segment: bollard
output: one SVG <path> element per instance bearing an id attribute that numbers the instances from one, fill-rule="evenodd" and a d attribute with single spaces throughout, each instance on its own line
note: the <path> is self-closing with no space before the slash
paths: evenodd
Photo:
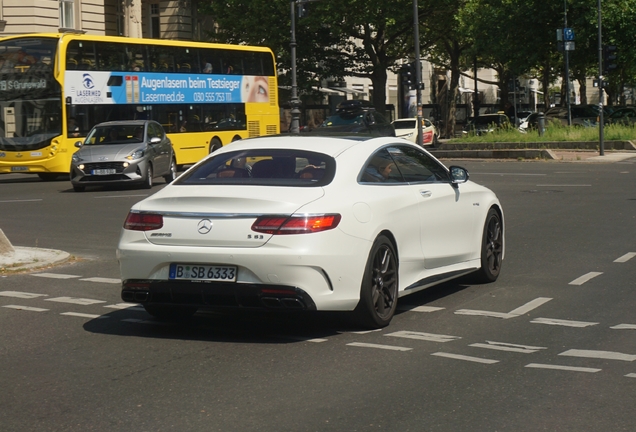
<path id="1" fill-rule="evenodd" d="M 545 132 L 545 117 L 543 113 L 539 113 L 537 120 L 538 132 L 539 136 L 543 136 Z"/>

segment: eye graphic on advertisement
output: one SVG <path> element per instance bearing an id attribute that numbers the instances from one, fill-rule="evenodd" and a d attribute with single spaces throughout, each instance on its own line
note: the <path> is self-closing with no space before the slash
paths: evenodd
<path id="1" fill-rule="evenodd" d="M 92 76 L 89 74 L 84 74 L 83 77 L 83 84 L 85 88 L 90 89 L 94 88 L 94 82 Z"/>

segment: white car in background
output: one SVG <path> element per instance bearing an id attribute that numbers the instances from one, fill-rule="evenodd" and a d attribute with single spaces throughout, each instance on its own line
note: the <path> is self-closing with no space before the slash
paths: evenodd
<path id="1" fill-rule="evenodd" d="M 406 118 L 402 119 L 397 119 L 392 122 L 397 137 L 400 137 L 417 144 L 418 127 L 417 129 L 417 118 Z M 422 143 L 427 146 L 436 146 L 438 141 L 439 136 L 438 132 L 432 122 L 427 119 L 422 119 L 422 132 L 423 136 Z"/>
<path id="2" fill-rule="evenodd" d="M 352 311 L 362 325 L 374 328 L 388 325 L 396 311 L 397 298 L 469 273 L 480 283 L 497 280 L 504 256 L 504 219 L 501 205 L 493 191 L 469 181 L 467 170 L 457 166 L 448 168 L 416 144 L 394 137 L 351 137 L 272 136 L 236 141 L 214 152 L 157 193 L 134 205 L 126 218 L 117 249 L 121 272 L 123 301 L 141 303 L 150 314 L 161 319 L 192 316 L 198 309 L 224 308 L 311 311 Z"/>

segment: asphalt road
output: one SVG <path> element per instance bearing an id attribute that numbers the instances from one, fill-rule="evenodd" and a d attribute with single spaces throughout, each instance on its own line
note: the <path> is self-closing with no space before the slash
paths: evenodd
<path id="1" fill-rule="evenodd" d="M 636 375 L 636 159 L 610 164 L 539 162 L 444 161 L 468 167 L 472 179 L 493 189 L 501 199 L 506 216 L 506 259 L 498 282 L 475 286 L 462 279 L 401 299 L 400 310 L 388 328 L 362 333 L 339 314 L 308 316 L 197 314 L 192 322 L 166 324 L 154 320 L 141 309 L 121 304 L 115 246 L 128 208 L 150 192 L 132 189 L 94 190 L 75 194 L 67 181 L 45 183 L 30 177 L 15 175 L 0 176 L 0 227 L 14 245 L 61 249 L 76 257 L 71 263 L 35 272 L 0 277 L 0 430 L 5 431 L 620 431 L 636 431 L 633 403 Z"/>

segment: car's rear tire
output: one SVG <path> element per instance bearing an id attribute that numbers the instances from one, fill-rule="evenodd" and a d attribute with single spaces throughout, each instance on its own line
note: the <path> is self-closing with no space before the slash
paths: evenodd
<path id="1" fill-rule="evenodd" d="M 394 246 L 386 236 L 380 235 L 375 241 L 371 249 L 362 280 L 359 303 L 355 311 L 356 321 L 365 327 L 374 328 L 386 327 L 390 322 L 395 312 L 398 299 L 398 261 Z"/>
<path id="2" fill-rule="evenodd" d="M 146 176 L 145 176 L 143 185 L 144 189 L 151 189 L 153 185 L 153 171 L 152 164 L 148 163 L 146 171 Z"/>
<path id="3" fill-rule="evenodd" d="M 495 208 L 491 208 L 487 215 L 484 225 L 481 248 L 481 267 L 474 275 L 475 281 L 479 283 L 487 283 L 494 282 L 499 276 L 503 259 L 504 242 L 503 233 L 503 226 L 500 214 Z"/>
<path id="4" fill-rule="evenodd" d="M 194 306 L 179 306 L 167 305 L 147 304 L 143 306 L 146 311 L 147 312 L 154 317 L 161 320 L 182 320 L 190 318 L 197 312 L 197 308 Z"/>
<path id="5" fill-rule="evenodd" d="M 168 175 L 167 173 L 164 177 L 164 179 L 166 183 L 170 183 L 176 179 L 177 175 L 177 167 L 176 163 L 174 159 L 171 159 Z"/>

